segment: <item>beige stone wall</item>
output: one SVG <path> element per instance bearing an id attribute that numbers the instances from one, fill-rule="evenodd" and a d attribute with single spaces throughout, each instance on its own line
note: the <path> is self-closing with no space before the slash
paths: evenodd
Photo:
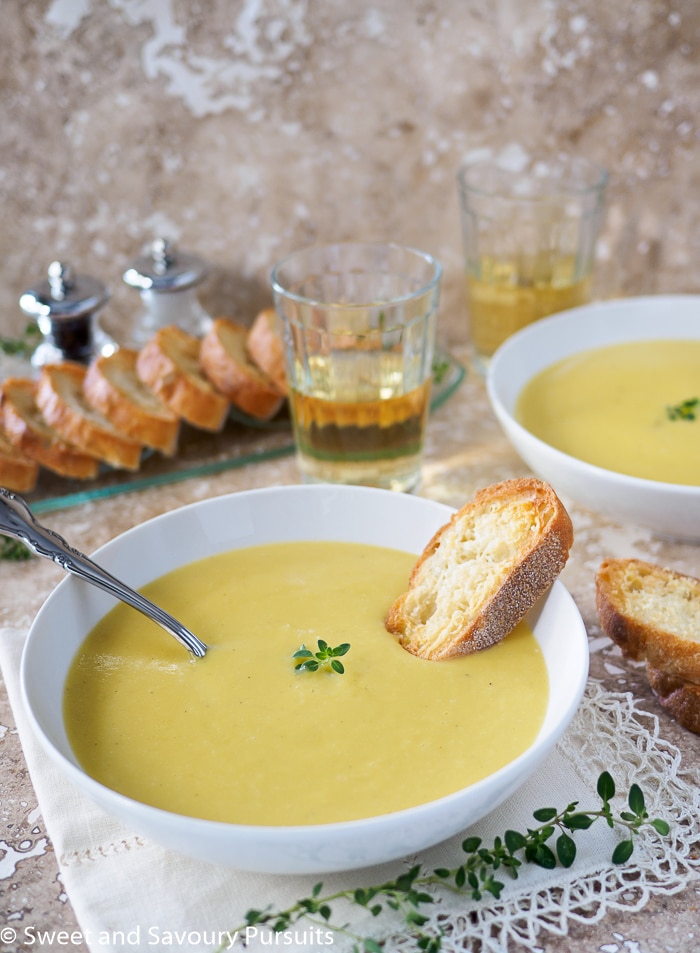
<path id="1" fill-rule="evenodd" d="M 201 295 L 209 310 L 246 320 L 269 298 L 269 267 L 284 253 L 319 239 L 389 239 L 416 244 L 440 257 L 446 270 L 440 322 L 443 341 L 463 341 L 466 329 L 455 174 L 462 160 L 482 150 L 574 150 L 605 163 L 611 174 L 607 216 L 598 254 L 597 295 L 700 291 L 700 160 L 700 3 L 687 0 L 208 0 L 4 0 L 0 66 L 0 262 L 0 332 L 8 334 L 25 326 L 17 302 L 20 292 L 41 278 L 55 257 L 105 281 L 113 293 L 102 320 L 117 335 L 138 309 L 138 295 L 120 281 L 125 265 L 157 234 L 207 258 L 213 268 Z"/>

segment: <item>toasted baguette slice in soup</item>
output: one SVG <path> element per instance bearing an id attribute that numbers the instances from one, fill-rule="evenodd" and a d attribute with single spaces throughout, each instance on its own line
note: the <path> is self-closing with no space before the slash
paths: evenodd
<path id="1" fill-rule="evenodd" d="M 537 479 L 523 478 L 506 481 L 480 490 L 472 501 L 463 506 L 430 540 L 412 570 L 407 591 L 398 598 L 386 615 L 385 626 L 410 653 L 429 660 L 440 660 L 471 653 L 490 647 L 505 637 L 549 588 L 564 567 L 573 541 L 573 529 L 569 515 L 551 487 Z"/>
<path id="2" fill-rule="evenodd" d="M 596 576 L 596 603 L 602 629 L 621 649 L 624 656 L 637 660 L 646 660 L 651 669 L 663 672 L 670 676 L 700 685 L 700 579 L 637 559 L 607 559 L 601 565 Z"/>

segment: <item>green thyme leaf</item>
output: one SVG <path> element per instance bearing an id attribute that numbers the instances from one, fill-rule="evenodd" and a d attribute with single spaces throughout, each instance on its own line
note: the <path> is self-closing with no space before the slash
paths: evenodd
<path id="1" fill-rule="evenodd" d="M 313 652 L 303 644 L 292 656 L 296 660 L 295 671 L 306 671 L 315 672 L 321 669 L 341 675 L 345 672 L 344 664 L 337 659 L 347 654 L 351 646 L 350 643 L 343 643 L 335 647 L 330 647 L 324 639 L 317 639 L 317 651 Z"/>
<path id="2" fill-rule="evenodd" d="M 666 407 L 667 416 L 671 421 L 682 420 L 692 421 L 696 420 L 700 411 L 700 398 L 694 397 L 685 400 L 676 405 Z"/>
<path id="3" fill-rule="evenodd" d="M 643 817 L 645 813 L 645 799 L 640 787 L 636 783 L 631 786 L 629 793 L 628 801 L 631 811 L 638 817 Z"/>
<path id="4" fill-rule="evenodd" d="M 597 784 L 597 792 L 601 799 L 606 802 L 613 798 L 615 794 L 615 785 L 612 776 L 605 770 L 599 777 Z"/>
<path id="5" fill-rule="evenodd" d="M 29 356 L 35 348 L 41 335 L 38 326 L 34 323 L 29 323 L 26 327 L 22 336 L 18 338 L 10 338 L 0 337 L 0 352 L 10 356 L 15 356 L 22 357 Z"/>
<path id="6" fill-rule="evenodd" d="M 524 848 L 526 841 L 525 836 L 519 832 L 508 830 L 504 836 L 506 847 L 510 853 L 514 853 Z"/>
<path id="7" fill-rule="evenodd" d="M 613 863 L 618 864 L 622 864 L 627 862 L 633 853 L 634 845 L 632 839 L 628 839 L 618 843 L 618 844 L 613 852 L 612 859 Z"/>
<path id="8" fill-rule="evenodd" d="M 586 830 L 593 824 L 595 819 L 584 813 L 573 813 L 566 816 L 563 822 L 565 827 L 566 827 L 570 830 Z"/>
<path id="9" fill-rule="evenodd" d="M 562 833 L 557 840 L 556 845 L 556 852 L 558 860 L 563 867 L 567 868 L 571 867 L 575 859 L 576 853 L 576 844 L 572 837 L 565 833 Z"/>
<path id="10" fill-rule="evenodd" d="M 23 561 L 32 558 L 32 552 L 19 540 L 12 537 L 0 536 L 0 560 L 15 561 Z"/>
<path id="11" fill-rule="evenodd" d="M 450 364 L 448 360 L 444 358 L 436 358 L 432 364 L 432 375 L 434 382 L 438 385 L 442 383 L 450 368 Z"/>

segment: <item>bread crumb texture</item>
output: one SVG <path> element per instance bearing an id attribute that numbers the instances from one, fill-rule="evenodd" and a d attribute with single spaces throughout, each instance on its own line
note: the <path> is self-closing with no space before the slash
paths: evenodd
<path id="1" fill-rule="evenodd" d="M 414 654 L 430 659 L 442 659 L 483 649 L 503 638 L 524 616 L 534 603 L 550 586 L 565 564 L 573 539 L 571 522 L 562 504 L 548 485 L 533 479 L 510 480 L 483 489 L 436 533 L 414 567 L 407 590 L 390 609 L 386 621 L 387 629 L 397 635 L 402 645 Z"/>
<path id="2" fill-rule="evenodd" d="M 603 571 L 607 576 L 612 598 L 627 612 L 634 615 L 641 623 L 674 633 L 679 637 L 700 643 L 700 580 L 636 560 L 609 561 Z"/>

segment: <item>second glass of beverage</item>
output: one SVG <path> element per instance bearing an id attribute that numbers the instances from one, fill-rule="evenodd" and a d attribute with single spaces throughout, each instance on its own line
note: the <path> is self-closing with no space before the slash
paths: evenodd
<path id="1" fill-rule="evenodd" d="M 539 318 L 589 302 L 591 295 L 591 275 L 608 177 L 604 168 L 579 156 L 534 157 L 523 166 L 512 168 L 489 159 L 472 162 L 462 168 L 458 177 L 465 262 L 468 318 L 476 368 L 485 375 L 491 356 L 508 336 Z"/>
<path id="2" fill-rule="evenodd" d="M 314 246 L 289 255 L 272 272 L 273 291 L 284 344 L 290 404 L 299 466 L 304 481 L 359 484 L 403 491 L 415 489 L 420 482 L 426 423 L 428 416 L 439 290 L 443 269 L 431 255 L 402 245 L 349 242 Z"/>

